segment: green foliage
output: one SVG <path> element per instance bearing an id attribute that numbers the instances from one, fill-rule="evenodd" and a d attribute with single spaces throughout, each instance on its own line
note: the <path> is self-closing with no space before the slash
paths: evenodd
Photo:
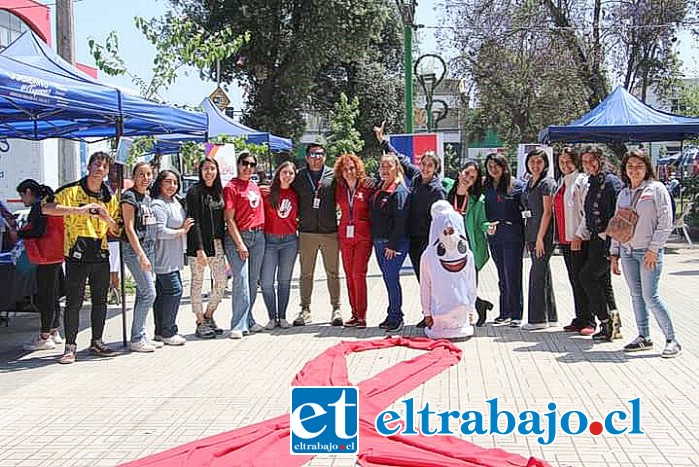
<path id="1" fill-rule="evenodd" d="M 305 111 L 329 112 L 334 102 L 338 102 L 340 91 L 358 97 L 362 106 L 371 106 L 373 101 L 382 104 L 380 99 L 365 99 L 363 95 L 350 88 L 358 82 L 358 76 L 366 72 L 380 84 L 399 74 L 392 69 L 385 68 L 376 73 L 364 66 L 374 62 L 366 57 L 373 54 L 385 57 L 379 63 L 391 60 L 395 53 L 400 57 L 400 41 L 394 33 L 398 26 L 391 0 L 331 0 L 307 2 L 284 0 L 273 2 L 262 2 L 251 0 L 170 0 L 175 5 L 180 8 L 201 28 L 212 33 L 229 27 L 234 35 L 250 31 L 250 40 L 242 46 L 238 54 L 220 62 L 223 81 L 236 81 L 245 87 L 247 94 L 245 124 L 296 139 L 302 135 L 305 126 L 303 115 Z M 389 50 L 376 50 L 376 44 L 397 44 Z M 367 115 L 362 109 L 359 116 L 363 121 Z"/>
<path id="2" fill-rule="evenodd" d="M 683 115 L 694 117 L 699 117 L 699 86 L 686 86 L 681 89 L 679 104 L 679 112 Z M 690 143 L 699 147 L 699 138 L 696 138 Z"/>
<path id="3" fill-rule="evenodd" d="M 450 144 L 445 145 L 444 158 L 444 173 L 445 177 L 451 178 L 457 181 L 461 167 L 461 163 L 460 156 L 453 146 Z"/>
<path id="4" fill-rule="evenodd" d="M 459 56 L 449 64 L 453 75 L 464 77 L 473 82 L 480 111 L 469 118 L 470 131 L 480 132 L 489 127 L 495 129 L 506 145 L 535 141 L 538 131 L 551 124 L 567 124 L 595 106 L 610 93 L 610 77 L 615 77 L 643 99 L 649 89 L 666 96 L 676 86 L 680 65 L 676 51 L 676 33 L 696 11 L 698 0 L 631 0 L 627 2 L 604 2 L 600 0 L 542 1 L 517 0 L 501 3 L 484 0 L 465 0 L 443 6 L 443 20 L 450 28 L 442 36 L 443 43 L 460 51 Z"/>
<path id="5" fill-rule="evenodd" d="M 141 17 L 134 17 L 135 26 L 156 49 L 156 55 L 153 61 L 152 76 L 149 81 L 128 71 L 125 61 L 120 57 L 118 37 L 115 31 L 109 33 L 103 46 L 90 36 L 88 40 L 90 51 L 99 69 L 109 75 L 128 75 L 139 89 L 142 96 L 151 99 L 157 96 L 159 91 L 170 87 L 177 78 L 180 69 L 184 66 L 193 66 L 201 71 L 215 65 L 217 61 L 222 61 L 234 55 L 251 37 L 246 31 L 234 34 L 230 27 L 224 27 L 213 33 L 208 33 L 191 20 L 185 16 L 176 16 L 169 10 L 163 17 L 147 20 Z"/>
<path id="6" fill-rule="evenodd" d="M 359 101 L 356 96 L 350 101 L 345 93 L 341 93 L 340 97 L 340 101 L 335 104 L 334 110 L 330 112 L 330 131 L 327 141 L 328 164 L 333 165 L 335 159 L 345 153 L 352 152 L 356 154 L 360 154 L 363 147 L 364 143 L 359 132 L 355 127 L 355 122 L 359 114 Z"/>

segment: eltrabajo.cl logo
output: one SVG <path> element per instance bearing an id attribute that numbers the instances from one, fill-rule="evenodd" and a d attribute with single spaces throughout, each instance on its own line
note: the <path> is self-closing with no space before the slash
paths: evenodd
<path id="1" fill-rule="evenodd" d="M 290 446 L 291 454 L 358 454 L 359 410 L 359 396 L 357 387 L 324 386 L 326 387 L 291 387 L 290 435 Z"/>

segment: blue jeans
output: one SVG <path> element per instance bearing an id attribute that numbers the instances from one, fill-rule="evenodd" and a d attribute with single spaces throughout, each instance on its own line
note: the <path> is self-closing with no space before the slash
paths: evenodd
<path id="1" fill-rule="evenodd" d="M 131 341 L 136 342 L 141 341 L 146 335 L 146 322 L 149 309 L 153 306 L 156 296 L 155 281 L 152 271 L 142 271 L 140 264 L 140 259 L 134 250 L 128 242 L 122 242 L 122 249 L 124 261 L 134 280 L 136 287 L 136 295 L 134 305 L 131 332 Z M 153 260 L 154 245 L 152 241 L 144 241 L 141 246 L 152 264 Z"/>
<path id="2" fill-rule="evenodd" d="M 658 293 L 658 283 L 661 275 L 663 263 L 663 249 L 659 250 L 655 270 L 648 270 L 643 265 L 643 258 L 647 250 L 639 249 L 629 250 L 622 248 L 620 256 L 622 270 L 631 294 L 633 308 L 639 335 L 650 338 L 648 307 L 652 311 L 654 316 L 665 336 L 666 340 L 676 339 L 666 303 L 660 297 Z"/>
<path id="3" fill-rule="evenodd" d="M 155 317 L 155 334 L 165 338 L 172 337 L 177 334 L 178 330 L 176 320 L 182 294 L 182 284 L 179 270 L 164 274 L 156 274 L 156 297 L 153 306 Z"/>
<path id="4" fill-rule="evenodd" d="M 402 290 L 400 282 L 400 271 L 407 255 L 409 247 L 409 243 L 407 239 L 400 240 L 397 247 L 397 255 L 391 260 L 386 259 L 383 252 L 388 245 L 388 239 L 374 239 L 374 245 L 375 253 L 383 278 L 388 294 L 388 299 L 389 303 L 388 310 L 388 318 L 391 323 L 397 323 L 403 319 L 402 304 Z"/>
<path id="5" fill-rule="evenodd" d="M 265 234 L 265 252 L 261 270 L 260 283 L 264 300 L 270 320 L 286 319 L 286 310 L 288 305 L 290 293 L 292 273 L 298 250 L 298 238 L 296 234 L 286 235 L 279 235 Z M 274 287 L 275 273 L 277 282 L 277 291 Z"/>
<path id="6" fill-rule="evenodd" d="M 257 287 L 265 250 L 265 238 L 262 230 L 241 232 L 241 237 L 249 252 L 248 259 L 242 260 L 232 239 L 227 235 L 225 239 L 225 251 L 230 265 L 232 277 L 232 309 L 231 330 L 236 330 L 247 332 L 255 323 L 252 312 L 256 297 Z"/>

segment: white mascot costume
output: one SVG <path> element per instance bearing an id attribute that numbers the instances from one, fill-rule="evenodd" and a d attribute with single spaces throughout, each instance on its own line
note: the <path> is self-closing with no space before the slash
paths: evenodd
<path id="1" fill-rule="evenodd" d="M 463 216 L 459 215 L 448 202 L 442 200 L 434 203 L 431 208 L 432 221 L 430 229 L 429 243 L 422 255 L 420 268 L 421 302 L 425 316 L 434 318 L 432 328 L 425 328 L 425 334 L 432 339 L 444 338 L 448 339 L 468 337 L 474 334 L 474 324 L 477 318 L 475 306 L 476 300 L 476 272 L 473 254 L 469 247 L 465 229 Z"/>

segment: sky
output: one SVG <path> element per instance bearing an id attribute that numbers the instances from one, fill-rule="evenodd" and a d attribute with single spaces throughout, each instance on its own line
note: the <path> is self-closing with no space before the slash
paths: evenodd
<path id="1" fill-rule="evenodd" d="M 141 16 L 147 19 L 161 16 L 171 7 L 167 0 L 74 0 L 76 58 L 78 62 L 94 67 L 94 61 L 89 52 L 88 38 L 92 37 L 102 44 L 110 31 L 114 29 L 118 33 L 121 56 L 125 59 L 126 65 L 129 70 L 147 80 L 152 76 L 151 69 L 155 49 L 141 34 L 134 25 L 133 17 Z M 168 91 L 161 93 L 163 98 L 171 102 L 182 104 L 197 105 L 216 88 L 216 83 L 200 80 L 197 70 L 189 69 L 180 74 L 176 82 Z M 684 70 L 686 77 L 699 77 L 699 43 L 691 38 L 687 32 L 679 35 L 680 56 L 685 62 Z M 439 17 L 433 5 L 437 2 L 422 0 L 418 2 L 415 22 L 427 26 L 435 26 L 439 24 Z M 437 30 L 428 28 L 419 30 L 419 45 L 420 53 L 435 53 L 438 47 L 433 35 Z M 135 86 L 128 77 L 113 77 L 100 73 L 100 79 L 118 85 L 134 89 Z M 228 94 L 236 110 L 240 110 L 243 98 L 241 89 L 234 85 L 229 87 Z M 50 5 L 54 16 L 54 0 L 39 0 L 43 3 Z M 55 38 L 55 18 L 52 18 L 53 37 Z"/>

